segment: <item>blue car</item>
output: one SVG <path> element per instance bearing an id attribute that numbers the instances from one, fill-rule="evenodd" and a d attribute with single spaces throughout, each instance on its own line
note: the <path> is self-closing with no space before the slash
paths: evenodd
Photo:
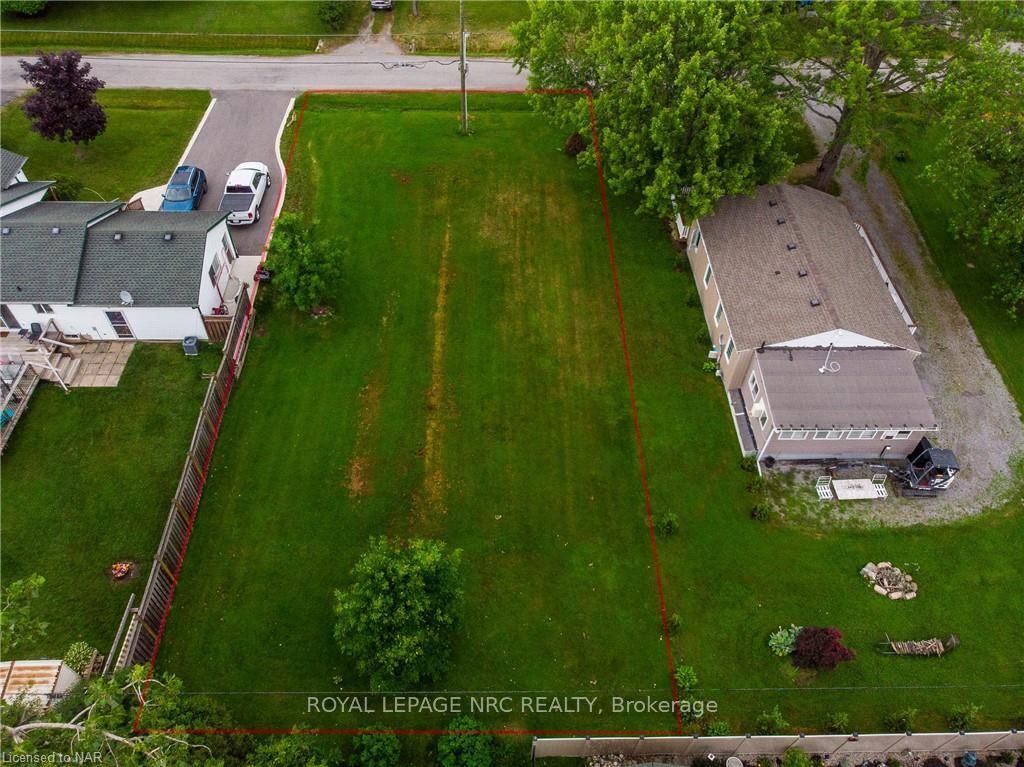
<path id="1" fill-rule="evenodd" d="M 207 189 L 207 182 L 205 173 L 202 169 L 192 166 L 179 166 L 174 172 L 166 187 L 164 194 L 164 199 L 160 207 L 160 211 L 191 211 L 199 208 L 200 202 Z"/>

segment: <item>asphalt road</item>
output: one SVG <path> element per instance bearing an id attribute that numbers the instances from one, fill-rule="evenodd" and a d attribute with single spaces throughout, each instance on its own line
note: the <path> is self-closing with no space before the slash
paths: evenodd
<path id="1" fill-rule="evenodd" d="M 423 90 L 459 88 L 458 60 L 451 57 L 431 58 L 405 55 L 321 54 L 290 57 L 130 54 L 84 56 L 93 67 L 92 73 L 113 88 L 187 88 L 223 91 L 233 90 L 292 93 L 318 89 L 339 89 L 362 90 L 395 89 Z M 491 90 L 521 90 L 526 87 L 526 73 L 517 73 L 510 60 L 474 59 L 469 62 L 467 85 L 472 89 Z M 17 56 L 2 56 L 0 60 L 0 88 L 4 102 L 26 88 Z"/>
<path id="2" fill-rule="evenodd" d="M 276 150 L 277 135 L 293 93 L 277 91 L 216 91 L 211 94 L 216 100 L 192 146 L 185 155 L 185 164 L 198 166 L 207 173 L 208 191 L 200 205 L 201 210 L 216 210 L 219 206 L 228 172 L 242 162 L 253 161 L 264 162 L 270 169 L 272 185 L 265 196 L 261 209 L 261 220 L 255 224 L 230 228 L 239 255 L 260 255 L 271 225 L 282 176 Z"/>

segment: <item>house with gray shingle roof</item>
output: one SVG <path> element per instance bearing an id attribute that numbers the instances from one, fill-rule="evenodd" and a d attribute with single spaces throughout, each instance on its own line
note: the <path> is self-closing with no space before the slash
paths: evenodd
<path id="1" fill-rule="evenodd" d="M 223 213 L 216 211 L 165 212 L 127 211 L 120 202 L 41 202 L 0 217 L 0 312 L 4 329 L 22 331 L 51 324 L 65 336 L 99 340 L 179 340 L 188 336 L 208 339 L 208 326 L 223 322 L 241 285 L 229 272 L 237 254 Z"/>
<path id="2" fill-rule="evenodd" d="M 23 168 L 28 158 L 0 147 L 0 216 L 11 213 L 34 204 L 42 200 L 47 190 L 54 185 L 55 181 L 30 181 L 24 173 Z"/>
<path id="3" fill-rule="evenodd" d="M 922 437 L 939 429 L 913 361 L 922 352 L 914 335 L 917 329 L 907 307 L 862 228 L 855 223 L 842 201 L 809 187 L 779 184 L 759 187 L 752 196 L 734 196 L 721 199 L 714 213 L 681 230 L 713 345 L 709 356 L 718 362 L 743 454 L 779 460 L 821 460 L 907 456 Z"/>

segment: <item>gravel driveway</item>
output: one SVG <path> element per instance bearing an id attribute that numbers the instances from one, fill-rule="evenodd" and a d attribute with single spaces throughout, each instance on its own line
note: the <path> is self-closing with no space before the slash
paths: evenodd
<path id="1" fill-rule="evenodd" d="M 208 191 L 200 206 L 201 210 L 216 210 L 219 206 L 228 172 L 243 161 L 257 161 L 265 163 L 270 169 L 273 185 L 264 198 L 261 210 L 261 220 L 255 224 L 230 228 L 239 255 L 260 255 L 273 219 L 274 208 L 282 178 L 282 170 L 277 159 L 277 135 L 291 98 L 291 94 L 278 92 L 230 91 L 212 93 L 216 101 L 193 145 L 186 155 L 185 163 L 203 168 L 208 177 Z"/>
<path id="2" fill-rule="evenodd" d="M 916 337 L 924 352 L 915 364 L 942 429 L 935 443 L 954 450 L 963 468 L 956 483 L 938 499 L 892 499 L 883 503 L 840 505 L 840 516 L 890 524 L 906 524 L 950 520 L 979 513 L 1002 500 L 1010 490 L 1008 468 L 1010 457 L 1024 455 L 1024 424 L 1019 411 L 998 370 L 988 358 L 950 288 L 932 260 L 923 239 L 893 180 L 872 161 L 864 183 L 854 179 L 851 162 L 840 172 L 841 196 L 855 219 L 865 228 L 886 268 L 905 297 L 919 329 Z M 807 120 L 820 144 L 828 139 L 831 124 L 819 119 Z"/>

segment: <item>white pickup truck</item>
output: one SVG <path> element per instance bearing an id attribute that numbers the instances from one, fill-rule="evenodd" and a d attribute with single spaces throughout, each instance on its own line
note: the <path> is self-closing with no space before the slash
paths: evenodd
<path id="1" fill-rule="evenodd" d="M 267 190 L 271 187 L 271 179 L 267 165 L 257 162 L 246 162 L 237 166 L 229 175 L 219 209 L 228 213 L 227 223 L 231 225 L 248 225 L 260 221 L 260 208 Z"/>

